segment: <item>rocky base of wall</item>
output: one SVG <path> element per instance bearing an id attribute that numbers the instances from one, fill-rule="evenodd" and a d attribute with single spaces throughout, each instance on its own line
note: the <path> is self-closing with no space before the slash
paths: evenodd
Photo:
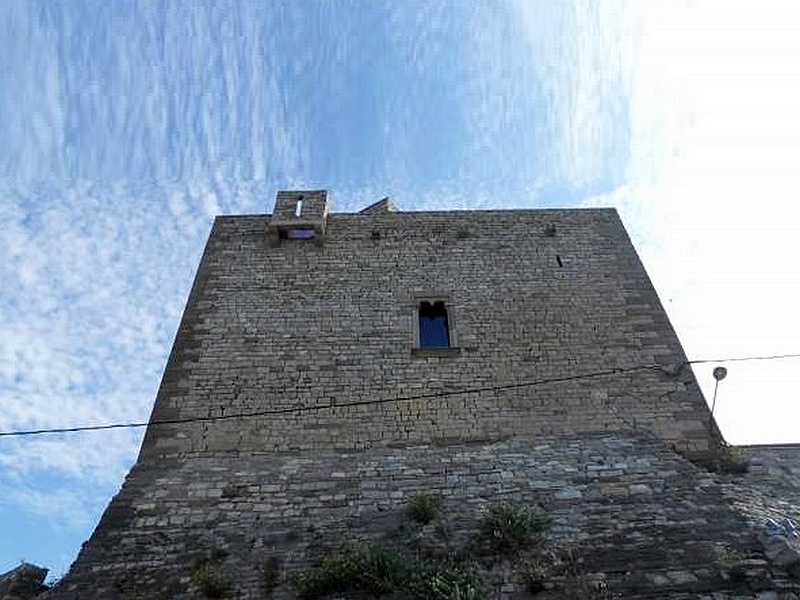
<path id="1" fill-rule="evenodd" d="M 432 564 L 456 567 L 432 574 L 425 586 L 440 576 L 448 585 L 476 586 L 476 595 L 442 597 L 569 599 L 588 598 L 742 600 L 795 600 L 800 594 L 799 555 L 792 555 L 795 543 L 788 532 L 765 531 L 762 509 L 774 517 L 797 515 L 800 494 L 792 481 L 782 481 L 795 494 L 776 500 L 766 474 L 757 470 L 747 475 L 712 474 L 671 451 L 660 442 L 627 434 L 563 439 L 375 449 L 347 454 L 211 456 L 135 468 L 66 578 L 42 599 L 230 598 L 295 598 L 314 571 L 313 565 L 361 552 L 405 562 L 419 572 L 430 573 Z M 496 506 L 533 507 L 547 518 L 550 525 L 540 542 L 486 552 L 486 515 Z M 437 498 L 434 512 L 421 519 L 409 508 L 423 498 Z M 351 593 L 325 597 L 356 598 Z"/>
<path id="2" fill-rule="evenodd" d="M 23 563 L 13 569 L 0 575 L 0 600 L 31 600 L 41 593 L 45 588 L 43 584 L 49 570 L 27 563 Z"/>

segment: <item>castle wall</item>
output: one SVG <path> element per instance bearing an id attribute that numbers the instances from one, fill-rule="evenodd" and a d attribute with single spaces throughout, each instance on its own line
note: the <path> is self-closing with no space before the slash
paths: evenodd
<path id="1" fill-rule="evenodd" d="M 587 210 L 485 211 L 426 213 L 331 214 L 323 242 L 267 239 L 268 217 L 220 217 L 214 225 L 152 415 L 153 421 L 210 420 L 150 427 L 142 451 L 141 460 L 219 451 L 282 452 L 360 449 L 391 444 L 498 439 L 510 435 L 537 436 L 555 433 L 643 428 L 678 446 L 701 447 L 707 443 L 709 426 L 706 407 L 674 333 L 615 211 L 608 209 Z M 414 351 L 415 307 L 420 297 L 446 297 L 455 349 L 448 353 Z"/>
<path id="2" fill-rule="evenodd" d="M 159 391 L 139 459 L 69 573 L 48 598 L 191 598 L 200 594 L 194 572 L 211 556 L 230 579 L 230 598 L 293 598 L 292 578 L 350 537 L 384 543 L 387 535 L 407 536 L 438 551 L 467 553 L 488 505 L 504 500 L 542 506 L 554 523 L 549 544 L 580 557 L 580 577 L 605 582 L 630 598 L 695 598 L 701 590 L 736 590 L 744 584 L 721 581 L 714 561 L 720 545 L 759 551 L 746 518 L 726 504 L 724 490 L 672 449 L 706 450 L 718 441 L 705 403 L 678 340 L 615 211 L 609 209 L 392 213 L 383 205 L 364 214 L 325 214 L 325 193 L 315 192 L 311 216 L 284 211 L 278 229 L 268 216 L 219 217 L 214 224 Z M 416 311 L 423 299 L 444 301 L 449 314 L 450 348 L 419 348 Z M 437 493 L 445 500 L 442 519 L 434 529 L 416 530 L 405 512 L 410 499 L 421 493 Z M 517 567 L 504 565 L 484 574 L 492 598 L 526 597 Z M 313 228 L 313 240 L 283 239 L 298 226 Z M 273 588 L 265 589 L 265 564 L 280 562 Z"/>
<path id="3" fill-rule="evenodd" d="M 404 545 L 431 554 L 471 552 L 487 507 L 500 501 L 541 508 L 551 521 L 545 551 L 572 558 L 567 570 L 555 577 L 560 595 L 535 598 L 602 598 L 596 587 L 602 583 L 610 597 L 694 599 L 789 598 L 800 586 L 786 571 L 766 560 L 758 534 L 764 531 L 754 511 L 770 510 L 773 516 L 798 516 L 797 486 L 783 489 L 790 501 L 777 504 L 774 486 L 782 483 L 758 468 L 771 455 L 761 454 L 752 475 L 712 475 L 669 450 L 659 440 L 641 436 L 598 434 L 571 438 L 541 438 L 535 445 L 519 440 L 439 446 L 428 445 L 288 456 L 217 454 L 136 466 L 66 579 L 49 598 L 72 600 L 86 597 L 116 599 L 203 597 L 193 577 L 197 565 L 212 556 L 220 557 L 214 567 L 230 586 L 224 598 L 295 598 L 294 579 L 326 554 L 349 542 L 386 547 Z M 527 598 L 523 564 L 517 556 L 484 573 L 489 598 Z M 440 494 L 444 501 L 435 522 L 426 527 L 409 518 L 408 507 L 415 494 Z M 727 572 L 732 555 L 741 558 L 741 571 L 733 579 Z M 277 568 L 277 577 L 264 581 L 268 568 Z M 784 458 L 800 465 L 799 453 Z"/>

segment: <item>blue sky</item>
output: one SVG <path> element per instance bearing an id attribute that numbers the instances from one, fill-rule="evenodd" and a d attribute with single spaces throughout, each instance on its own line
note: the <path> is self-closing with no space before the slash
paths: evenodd
<path id="1" fill-rule="evenodd" d="M 0 4 L 0 294 L 0 431 L 146 419 L 213 215 L 269 212 L 277 189 L 327 188 L 335 210 L 351 212 L 389 194 L 403 210 L 613 205 L 619 209 L 691 359 L 800 353 L 800 257 L 797 158 L 800 145 L 800 8 L 777 3 L 618 2 L 299 0 L 281 2 L 5 1 Z M 0 439 L 0 573 L 24 559 L 64 572 L 135 459 L 141 431 L 111 432 Z M 716 410 L 724 433 L 732 443 L 800 441 L 795 375 L 800 360 L 729 363 L 729 377 L 721 385 Z M 708 395 L 713 388 L 710 364 L 695 370 Z"/>

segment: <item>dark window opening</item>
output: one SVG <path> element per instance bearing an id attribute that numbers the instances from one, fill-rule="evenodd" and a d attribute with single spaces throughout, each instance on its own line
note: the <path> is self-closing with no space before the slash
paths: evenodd
<path id="1" fill-rule="evenodd" d="M 449 329 L 447 311 L 443 301 L 430 302 L 424 301 L 419 304 L 419 346 L 424 348 L 427 347 L 450 347 L 450 342 Z"/>
<path id="2" fill-rule="evenodd" d="M 563 263 L 561 257 L 558 255 L 556 255 L 557 262 L 559 267 L 563 267 Z"/>
<path id="3" fill-rule="evenodd" d="M 316 234 L 315 229 L 304 229 L 289 229 L 280 231 L 280 239 L 291 240 L 311 240 L 315 238 Z"/>

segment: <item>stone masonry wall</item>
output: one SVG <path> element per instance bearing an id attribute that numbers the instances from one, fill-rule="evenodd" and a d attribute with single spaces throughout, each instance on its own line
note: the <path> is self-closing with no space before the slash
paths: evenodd
<path id="1" fill-rule="evenodd" d="M 68 577 L 49 598 L 70 599 L 202 598 L 192 580 L 193 566 L 209 556 L 220 556 L 219 569 L 232 585 L 225 598 L 294 598 L 293 577 L 347 540 L 388 544 L 409 539 L 422 548 L 467 552 L 488 506 L 501 501 L 541 506 L 552 522 L 546 550 L 572 557 L 572 568 L 553 591 L 535 598 L 707 599 L 794 598 L 800 583 L 765 559 L 757 528 L 729 502 L 729 494 L 748 485 L 746 476 L 713 475 L 687 461 L 650 437 L 602 434 L 569 439 L 549 438 L 530 444 L 520 441 L 398 448 L 285 456 L 221 454 L 135 467 Z M 529 598 L 519 565 L 513 559 L 485 573 L 490 598 Z M 410 520 L 405 509 L 415 494 L 434 492 L 444 497 L 441 517 L 426 528 Z M 265 588 L 265 568 L 277 563 L 277 577 Z M 724 564 L 729 556 L 739 556 L 737 565 Z"/>
<path id="2" fill-rule="evenodd" d="M 268 217 L 218 217 L 210 237 L 152 416 L 154 421 L 210 420 L 150 427 L 142 451 L 141 460 L 222 451 L 286 452 L 361 449 L 383 445 L 547 435 L 557 432 L 600 431 L 624 427 L 645 429 L 676 445 L 701 447 L 709 443 L 707 409 L 678 342 L 653 289 L 615 211 L 602 209 L 476 212 L 331 214 L 324 243 L 300 241 L 267 242 Z M 413 353 L 415 309 L 419 296 L 446 296 L 456 350 L 449 354 Z"/>
<path id="3" fill-rule="evenodd" d="M 573 578 L 602 584 L 627 598 L 698 598 L 699 594 L 778 589 L 774 574 L 730 582 L 721 577 L 715 561 L 720 546 L 758 554 L 759 546 L 746 518 L 726 504 L 723 489 L 673 450 L 708 450 L 719 442 L 707 408 L 677 338 L 614 210 L 567 210 L 330 214 L 320 240 L 283 240 L 267 233 L 270 217 L 220 217 L 215 222 L 163 378 L 139 459 L 67 576 L 48 597 L 56 599 L 198 598 L 192 566 L 211 557 L 231 576 L 230 598 L 292 598 L 291 578 L 348 536 L 379 541 L 388 535 L 411 535 L 418 543 L 465 553 L 488 504 L 503 500 L 542 505 L 553 520 L 551 545 L 574 556 Z M 445 298 L 453 348 L 434 350 L 415 348 L 416 309 L 421 298 Z M 445 518 L 434 529 L 415 531 L 404 515 L 409 498 L 424 491 L 443 495 Z M 525 597 L 517 566 L 506 564 L 485 573 L 492 598 Z M 280 564 L 275 588 L 265 589 L 265 564 L 273 559 Z"/>
<path id="4" fill-rule="evenodd" d="M 748 474 L 724 482 L 724 494 L 728 502 L 736 511 L 745 516 L 764 547 L 768 557 L 772 562 L 790 570 L 796 578 L 800 580 L 800 445 L 796 444 L 749 446 L 741 449 L 749 464 Z"/>

